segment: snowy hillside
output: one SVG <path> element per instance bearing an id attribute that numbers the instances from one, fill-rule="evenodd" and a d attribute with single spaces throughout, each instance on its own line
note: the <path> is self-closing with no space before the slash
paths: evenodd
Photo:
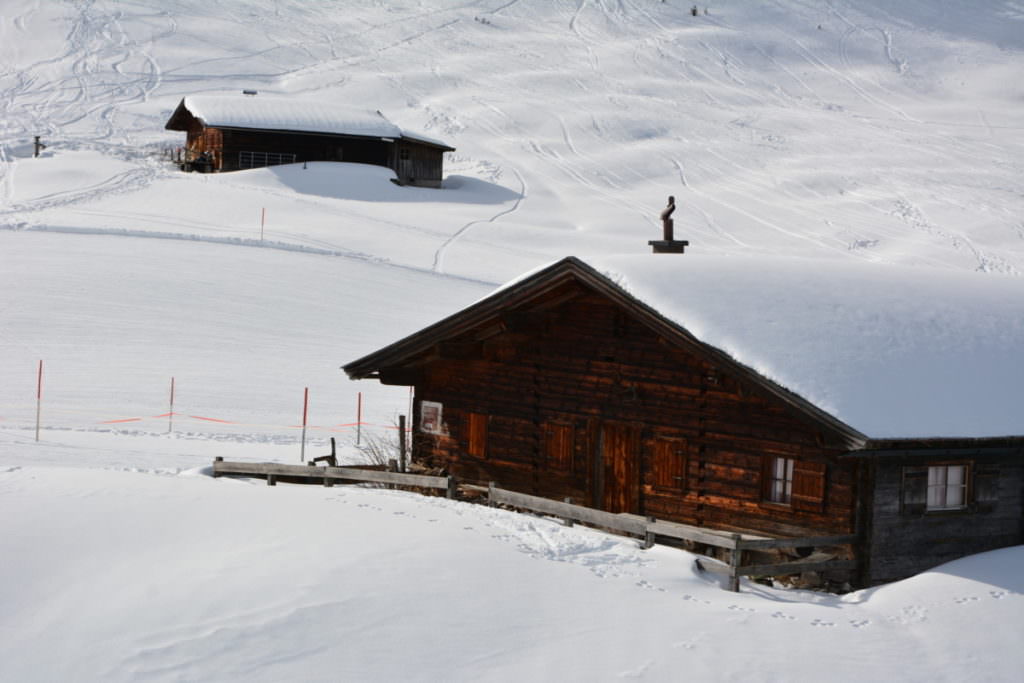
<path id="1" fill-rule="evenodd" d="M 681 675 L 728 680 L 1012 680 L 1023 664 L 1024 590 L 1019 547 L 964 560 L 905 582 L 839 598 L 747 585 L 739 596 L 724 593 L 683 553 L 483 508 L 376 489 L 276 487 L 203 476 L 212 457 L 297 462 L 303 390 L 310 388 L 310 451 L 320 455 L 333 435 L 351 458 L 360 391 L 366 433 L 385 437 L 409 404 L 407 389 L 348 381 L 338 367 L 477 300 L 511 277 L 569 254 L 592 258 L 641 255 L 661 232 L 657 217 L 669 194 L 677 197 L 676 232 L 699 256 L 748 264 L 753 281 L 781 257 L 816 261 L 815 272 L 853 272 L 865 260 L 915 283 L 913 291 L 956 291 L 967 306 L 979 278 L 995 307 L 1001 281 L 1014 298 L 1024 271 L 1024 5 L 1018 0 L 820 0 L 722 1 L 695 17 L 676 0 L 424 0 L 396 2 L 4 0 L 0 17 L 0 665 L 0 680 L 677 680 Z M 243 89 L 383 112 L 397 126 L 450 143 L 443 190 L 394 186 L 387 169 L 356 164 L 313 163 L 216 175 L 180 174 L 165 156 L 185 138 L 163 126 L 183 96 L 236 94 Z M 44 361 L 41 441 L 35 442 L 37 369 Z M 176 387 L 173 422 L 168 415 L 171 377 Z M 851 299 L 881 289 L 850 287 Z M 48 146 L 33 159 L 35 135 Z"/>
<path id="2" fill-rule="evenodd" d="M 557 2 L 279 3 L 140 2 L 43 3 L 7 0 L 0 30 L 0 141 L 4 167 L 1 221 L 8 226 L 124 228 L 252 237 L 259 207 L 267 205 L 272 235 L 289 242 L 363 251 L 393 261 L 500 283 L 546 256 L 644 251 L 666 196 L 678 196 L 677 230 L 705 252 L 779 252 L 1012 273 L 1024 272 L 1024 167 L 1024 110 L 1019 106 L 1024 7 L 1012 0 L 993 0 L 977 5 L 941 0 L 722 2 L 704 16 L 690 17 L 687 3 L 649 0 Z M 445 198 L 415 198 L 399 206 L 315 193 L 301 199 L 255 190 L 249 178 L 180 178 L 151 156 L 182 143 L 182 136 L 162 129 L 181 96 L 238 91 L 242 88 L 381 110 L 398 125 L 443 139 L 457 148 L 447 167 L 452 187 L 473 179 L 497 185 L 483 206 Z M 27 159 L 32 134 L 42 135 L 52 156 L 38 163 Z M 401 253 L 382 248 L 397 238 L 409 244 Z M 374 245 L 364 234 L 391 237 Z"/>

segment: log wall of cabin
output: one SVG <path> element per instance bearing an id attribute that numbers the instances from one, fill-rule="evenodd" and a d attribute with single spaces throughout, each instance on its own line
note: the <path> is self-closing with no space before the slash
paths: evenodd
<path id="1" fill-rule="evenodd" d="M 610 475 L 594 463 L 602 439 L 619 438 L 638 454 L 639 492 L 629 511 L 665 519 L 720 528 L 758 529 L 779 534 L 853 533 L 856 463 L 834 461 L 840 449 L 824 447 L 822 435 L 784 403 L 690 353 L 670 345 L 607 299 L 589 293 L 542 313 L 511 320 L 502 333 L 481 340 L 478 332 L 439 346 L 433 359 L 423 364 L 416 390 L 418 399 L 443 403 L 445 434 L 416 434 L 416 457 L 446 468 L 456 476 L 548 497 L 603 507 L 601 479 Z M 786 506 L 764 502 L 765 465 L 771 456 L 793 458 L 802 467 L 821 473 L 823 487 L 817 500 L 805 498 Z M 483 458 L 467 454 L 471 414 L 487 416 L 487 444 Z M 569 440 L 572 457 L 559 461 L 550 451 Z"/>
<path id="2" fill-rule="evenodd" d="M 1008 458 L 978 458 L 970 461 L 968 504 L 964 510 L 925 511 L 923 504 L 912 506 L 906 504 L 904 493 L 907 476 L 927 469 L 929 461 L 921 459 L 880 458 L 869 470 L 873 481 L 866 581 L 870 585 L 901 579 L 966 555 L 1024 543 L 1024 469 L 1019 456 Z M 949 460 L 935 456 L 931 464 L 939 464 Z"/>

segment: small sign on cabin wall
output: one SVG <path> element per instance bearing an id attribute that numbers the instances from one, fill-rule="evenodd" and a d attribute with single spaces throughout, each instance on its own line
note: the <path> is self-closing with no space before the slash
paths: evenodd
<path id="1" fill-rule="evenodd" d="M 421 432 L 435 434 L 443 434 L 442 409 L 442 404 L 437 402 L 427 401 L 420 401 L 420 428 Z"/>

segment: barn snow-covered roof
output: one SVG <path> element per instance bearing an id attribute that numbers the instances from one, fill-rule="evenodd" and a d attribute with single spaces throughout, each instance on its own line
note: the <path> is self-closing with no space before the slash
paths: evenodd
<path id="1" fill-rule="evenodd" d="M 680 340 L 695 339 L 798 408 L 826 423 L 834 419 L 870 439 L 970 438 L 1024 435 L 1024 278 L 923 268 L 903 268 L 850 260 L 817 260 L 690 254 L 683 256 L 647 254 L 580 259 L 570 257 L 517 278 L 484 299 L 426 329 L 345 366 L 351 377 L 367 376 L 372 368 L 395 362 L 498 307 L 511 305 L 552 279 L 569 274 L 606 293 Z"/>
<path id="2" fill-rule="evenodd" d="M 872 438 L 1024 436 L 1024 278 L 924 268 L 906 268 L 848 260 L 766 259 L 762 257 L 719 257 L 688 254 L 683 257 L 652 255 L 589 259 L 590 265 L 630 294 L 700 339 Z"/>
<path id="3" fill-rule="evenodd" d="M 379 112 L 329 103 L 276 96 L 239 94 L 235 95 L 192 95 L 184 97 L 168 124 L 170 129 L 185 129 L 177 120 L 180 110 L 185 110 L 208 127 L 291 131 L 386 138 L 406 138 L 449 149 L 445 143 L 417 134 L 407 133 Z"/>

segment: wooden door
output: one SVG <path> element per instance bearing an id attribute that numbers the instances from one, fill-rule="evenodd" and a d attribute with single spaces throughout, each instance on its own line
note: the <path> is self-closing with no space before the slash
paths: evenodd
<path id="1" fill-rule="evenodd" d="M 601 506 L 604 510 L 617 513 L 621 512 L 638 513 L 640 500 L 639 453 L 638 429 L 630 425 L 611 423 L 604 423 L 601 428 L 599 444 L 599 485 L 601 489 Z"/>

